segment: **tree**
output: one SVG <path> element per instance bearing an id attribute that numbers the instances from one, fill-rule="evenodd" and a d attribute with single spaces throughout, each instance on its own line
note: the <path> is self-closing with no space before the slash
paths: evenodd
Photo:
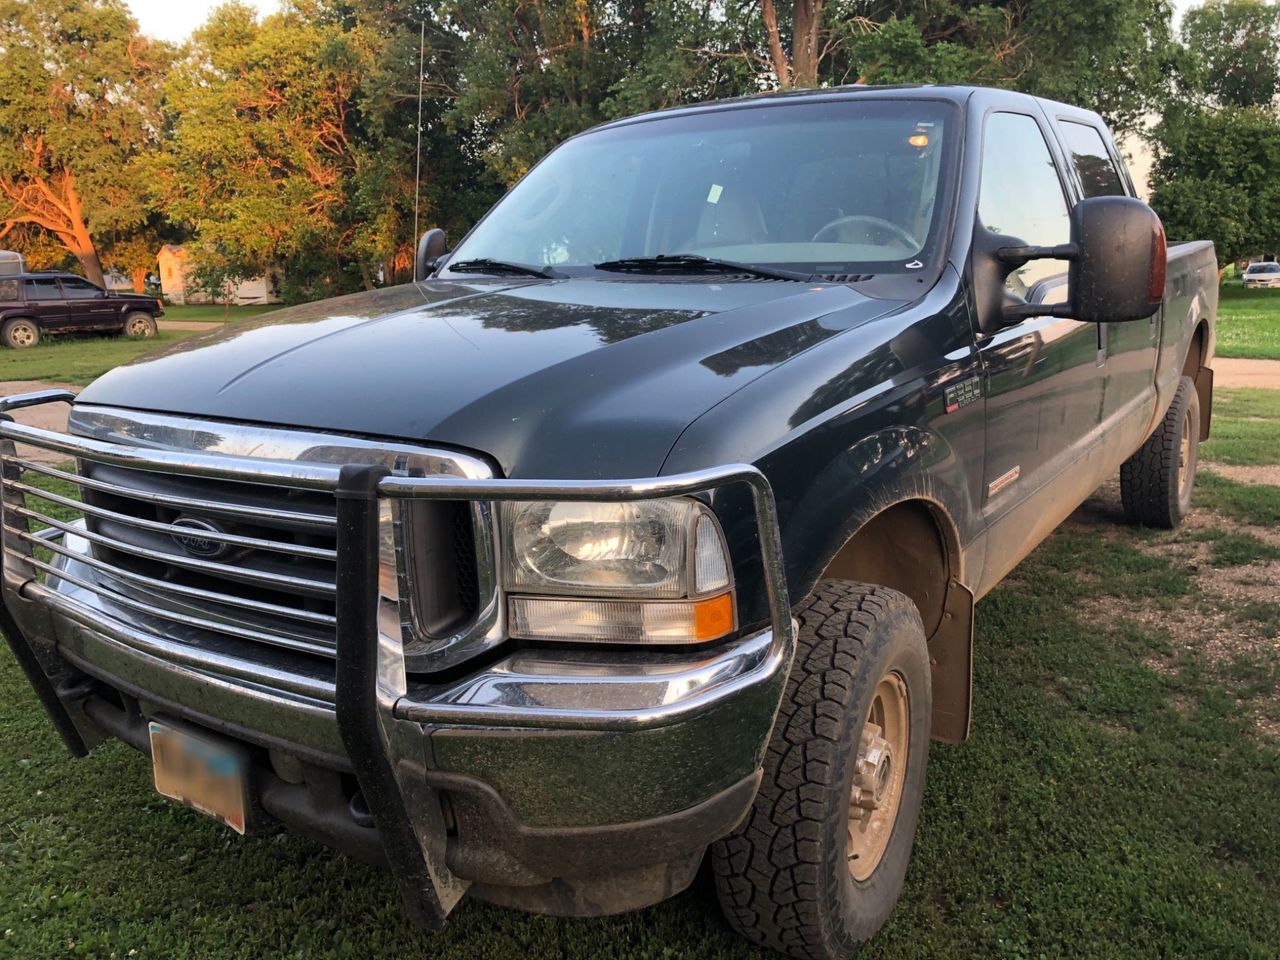
<path id="1" fill-rule="evenodd" d="M 1212 0 L 1186 12 L 1181 29 L 1183 42 L 1191 61 L 1190 85 L 1222 106 L 1271 106 L 1280 92 L 1280 6 L 1255 0 Z"/>
<path id="2" fill-rule="evenodd" d="M 1191 106 L 1169 111 L 1154 132 L 1157 152 L 1152 181 L 1152 205 L 1159 213 L 1171 238 L 1208 238 L 1214 241 L 1220 266 L 1266 250 L 1280 249 L 1280 187 L 1273 173 L 1280 168 L 1280 121 L 1273 112 L 1257 107 L 1227 109 Z"/>
<path id="3" fill-rule="evenodd" d="M 367 62 L 360 36 L 323 20 L 315 7 L 299 3 L 259 23 L 254 9 L 235 2 L 218 8 L 195 34 L 164 86 L 164 102 L 172 130 L 167 149 L 153 164 L 155 198 L 170 218 L 194 233 L 196 262 L 204 255 L 241 275 L 257 275 L 293 261 L 306 264 L 325 281 L 313 292 L 318 296 L 340 288 L 344 260 L 337 252 L 351 239 L 350 190 L 357 152 L 348 119 L 359 74 Z"/>
<path id="4" fill-rule="evenodd" d="M 146 218 L 142 169 L 137 161 L 156 147 L 158 127 L 154 96 L 167 51 L 140 35 L 122 0 L 0 0 L 0 191 L 0 239 L 20 228 L 45 230 L 78 260 L 87 278 L 101 284 L 102 268 L 95 238 L 109 231 L 127 229 Z"/>

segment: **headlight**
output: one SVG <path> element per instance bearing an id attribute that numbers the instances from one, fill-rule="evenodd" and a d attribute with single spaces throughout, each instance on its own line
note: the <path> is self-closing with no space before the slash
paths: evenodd
<path id="1" fill-rule="evenodd" d="M 503 505 L 504 584 L 507 591 L 512 634 L 518 637 L 580 641 L 678 643 L 700 642 L 721 637 L 735 629 L 730 567 L 720 528 L 713 514 L 700 502 L 685 498 L 614 503 L 541 501 Z"/>

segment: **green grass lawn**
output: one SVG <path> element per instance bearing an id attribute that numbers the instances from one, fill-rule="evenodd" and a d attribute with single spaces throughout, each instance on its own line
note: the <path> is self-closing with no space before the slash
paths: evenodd
<path id="1" fill-rule="evenodd" d="M 155 339 L 133 341 L 120 337 L 90 335 L 48 338 L 35 347 L 22 350 L 0 349 L 0 381 L 29 380 L 47 380 L 84 385 L 116 366 L 128 362 L 162 346 L 192 335 L 195 331 L 179 330 L 162 330 Z M 204 321 L 224 321 L 224 308 L 217 306 L 166 307 L 166 316 L 161 320 Z M 248 319 L 278 308 L 274 307 L 232 307 L 230 313 L 230 320 Z"/>
<path id="2" fill-rule="evenodd" d="M 122 337 L 86 336 L 46 339 L 37 346 L 21 350 L 0 349 L 0 381 L 27 380 L 45 380 L 85 385 L 114 367 L 192 335 L 195 331 L 161 331 L 155 339 L 131 340 Z"/>
<path id="3" fill-rule="evenodd" d="M 1280 289 L 1257 289 L 1245 290 L 1239 282 L 1226 282 L 1221 286 L 1217 330 L 1216 353 L 1222 357 L 1280 359 Z"/>
<path id="4" fill-rule="evenodd" d="M 1237 466 L 1254 466 L 1280 463 L 1280 390 L 1250 389 L 1219 389 L 1214 393 L 1211 438 L 1201 447 L 1201 455 L 1206 460 Z"/>
<path id="5" fill-rule="evenodd" d="M 1280 661 L 1274 646 L 1215 662 L 1171 635 L 1163 621 L 1136 616 L 1140 604 L 1191 610 L 1204 602 L 1193 557 L 1152 553 L 1151 544 L 1209 543 L 1214 570 L 1273 558 L 1275 547 L 1224 524 L 1171 534 L 1070 524 L 1034 553 L 978 609 L 975 734 L 964 747 L 934 747 L 919 838 L 903 898 L 888 926 L 862 955 L 869 958 L 1171 957 L 1276 960 L 1280 948 L 1280 740 L 1258 734 L 1257 716 L 1277 716 Z M 243 838 L 154 794 L 146 758 L 113 741 L 79 762 L 66 755 L 6 647 L 0 651 L 0 956 L 237 960 L 268 958 L 472 958 L 764 958 L 727 930 L 704 875 L 688 893 L 638 914 L 599 920 L 558 920 L 464 901 L 441 934 L 421 933 L 406 926 L 390 877 L 293 835 Z M 1280 604 L 1241 604 L 1236 617 L 1241 629 L 1272 637 L 1280 624 Z M 1133 605 L 1135 615 L 1088 616 L 1097 603 Z M 1220 496 L 1209 476 L 1207 503 Z"/>
<path id="6" fill-rule="evenodd" d="M 281 305 L 255 306 L 188 305 L 166 305 L 163 320 L 215 322 L 232 321 L 251 318 L 258 315 L 280 309 Z"/>

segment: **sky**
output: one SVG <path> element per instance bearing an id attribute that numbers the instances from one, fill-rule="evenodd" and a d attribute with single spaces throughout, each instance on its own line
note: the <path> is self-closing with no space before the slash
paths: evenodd
<path id="1" fill-rule="evenodd" d="M 143 33 L 169 41 L 182 41 L 206 19 L 208 14 L 222 0 L 125 0 L 139 22 Z M 280 0 L 244 0 L 264 12 L 271 12 L 278 8 Z M 1196 4 L 1199 0 L 1172 0 L 1176 22 L 1187 8 Z"/>
<path id="2" fill-rule="evenodd" d="M 194 29 L 204 22 L 211 10 L 223 0 L 126 0 L 143 33 L 165 40 L 178 41 L 186 39 Z M 278 9 L 278 0 L 244 0 L 266 14 Z"/>

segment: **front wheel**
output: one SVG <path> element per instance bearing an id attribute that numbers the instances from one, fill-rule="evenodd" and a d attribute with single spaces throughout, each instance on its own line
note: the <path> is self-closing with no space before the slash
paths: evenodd
<path id="1" fill-rule="evenodd" d="M 27 318 L 15 318 L 4 323 L 0 330 L 0 340 L 6 347 L 14 349 L 21 349 L 34 346 L 40 342 L 40 331 L 36 322 Z"/>
<path id="2" fill-rule="evenodd" d="M 143 339 L 155 337 L 158 331 L 158 326 L 153 316 L 143 312 L 134 312 L 126 315 L 123 326 L 123 334 L 130 339 Z"/>
<path id="3" fill-rule="evenodd" d="M 800 623 L 794 662 L 765 758 L 763 781 L 750 813 L 737 831 L 711 847 L 717 894 L 730 924 L 754 942 L 805 960 L 848 958 L 886 922 L 900 895 L 920 813 L 928 754 L 931 701 L 930 674 L 924 631 L 917 608 L 905 595 L 885 587 L 828 579 L 793 610 Z"/>

